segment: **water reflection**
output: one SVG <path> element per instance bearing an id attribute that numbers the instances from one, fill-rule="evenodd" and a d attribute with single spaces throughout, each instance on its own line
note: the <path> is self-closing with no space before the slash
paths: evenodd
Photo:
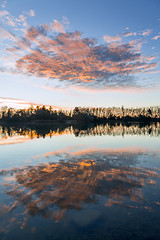
<path id="1" fill-rule="evenodd" d="M 123 126 L 122 124 L 112 125 L 103 125 L 88 127 L 81 129 L 76 126 L 64 127 L 58 128 L 49 126 L 32 128 L 17 127 L 1 128 L 1 138 L 0 142 L 5 144 L 18 142 L 28 141 L 42 137 L 42 139 L 21 145 L 17 144 L 8 146 L 1 146 L 0 187 L 0 239 L 7 240 L 14 240 L 18 238 L 25 240 L 40 239 L 38 240 L 51 239 L 71 239 L 83 240 L 90 239 L 94 240 L 101 239 L 120 239 L 124 240 L 129 239 L 159 239 L 160 233 L 159 227 L 160 223 L 159 217 L 160 211 L 160 168 L 159 145 L 159 125 L 155 124 L 140 126 L 138 124 Z M 83 138 L 74 136 L 85 136 L 104 135 L 119 136 L 129 134 L 125 137 L 87 137 Z M 137 137 L 134 135 L 141 135 L 144 137 Z"/>
<path id="2" fill-rule="evenodd" d="M 72 134 L 73 132 L 72 127 L 66 127 L 64 126 L 60 128 L 53 127 L 47 126 L 38 126 L 40 127 L 35 126 L 31 128 L 29 127 L 4 127 L 0 126 L 0 145 L 10 144 L 17 143 L 21 143 L 27 141 L 25 140 L 30 140 L 35 138 L 39 138 L 43 137 L 43 138 L 47 137 L 51 137 L 50 138 L 54 136 L 66 134 Z"/>
<path id="3" fill-rule="evenodd" d="M 50 218 L 58 222 L 63 218 L 66 211 L 70 209 L 78 210 L 83 209 L 86 204 L 96 203 L 98 204 L 100 197 L 105 199 L 104 207 L 110 207 L 116 205 L 127 208 L 141 208 L 152 211 L 153 203 L 146 200 L 143 195 L 143 187 L 156 184 L 159 179 L 159 169 L 138 167 L 139 158 L 143 158 L 144 154 L 142 153 L 126 153 L 120 154 L 101 152 L 83 154 L 74 154 L 62 159 L 58 162 L 52 162 L 45 164 L 34 166 L 25 167 L 21 169 L 4 170 L 0 172 L 1 175 L 6 176 L 4 180 L 8 182 L 4 185 L 7 187 L 7 194 L 13 198 L 12 206 L 5 207 L 10 212 L 21 205 L 25 206 L 26 210 L 25 214 L 32 216 L 42 216 L 46 218 Z M 10 174 L 12 178 L 7 178 Z M 7 183 L 12 180 L 11 184 Z"/>
<path id="4" fill-rule="evenodd" d="M 43 138 L 48 137 L 52 137 L 56 135 L 73 134 L 77 137 L 78 136 L 83 136 L 108 135 L 117 136 L 122 135 L 120 136 L 129 135 L 143 135 L 156 136 L 160 136 L 160 124 L 158 123 L 153 123 L 148 125 L 138 124 L 129 124 L 125 125 L 121 123 L 116 123 L 114 124 L 99 125 L 93 126 L 88 126 L 81 128 L 77 126 L 69 126 L 67 127 L 63 125 L 61 126 L 43 126 L 21 127 L 4 127 L 0 126 L 0 145 L 5 144 L 10 144 L 24 142 L 30 139 L 38 138 L 43 137 Z"/>

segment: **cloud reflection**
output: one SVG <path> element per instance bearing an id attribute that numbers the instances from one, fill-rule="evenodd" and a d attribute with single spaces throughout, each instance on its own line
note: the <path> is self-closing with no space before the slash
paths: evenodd
<path id="1" fill-rule="evenodd" d="M 13 205 L 8 208 L 9 212 L 21 205 L 25 206 L 27 215 L 32 216 L 42 216 L 46 218 L 51 218 L 57 222 L 61 220 L 67 210 L 72 209 L 79 210 L 84 208 L 85 204 L 97 204 L 99 197 L 104 197 L 106 200 L 105 206 L 110 208 L 113 204 L 127 208 L 142 208 L 148 210 L 152 208 L 146 201 L 143 195 L 143 187 L 149 185 L 156 184 L 159 178 L 157 170 L 149 168 L 136 167 L 136 166 L 143 154 L 139 153 L 109 153 L 101 151 L 93 152 L 92 151 L 85 154 L 70 154 L 68 157 L 64 158 L 63 153 L 60 162 L 52 162 L 45 164 L 35 166 L 31 166 L 21 169 L 14 169 L 10 171 L 5 171 L 1 172 L 1 175 L 6 175 L 10 174 L 14 175 L 16 181 L 11 184 L 7 184 L 8 192 L 6 193 L 14 199 Z"/>

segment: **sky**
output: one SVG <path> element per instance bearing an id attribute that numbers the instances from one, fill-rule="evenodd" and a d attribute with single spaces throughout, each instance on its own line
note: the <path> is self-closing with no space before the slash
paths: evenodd
<path id="1" fill-rule="evenodd" d="M 33 103 L 38 104 L 52 105 L 60 107 L 73 107 L 77 106 L 88 107 L 122 107 L 144 107 L 160 105 L 160 0 L 136 0 L 132 1 L 124 0 L 101 0 L 97 1 L 89 0 L 80 0 L 82 1 L 68 0 L 0 0 L 0 105 L 28 106 Z"/>

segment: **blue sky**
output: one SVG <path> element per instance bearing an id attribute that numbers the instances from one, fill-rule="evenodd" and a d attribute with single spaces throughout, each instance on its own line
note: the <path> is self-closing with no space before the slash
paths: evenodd
<path id="1" fill-rule="evenodd" d="M 160 10 L 160 2 L 157 0 L 121 1 L 117 0 L 113 1 L 102 0 L 96 1 L 81 1 L 23 0 L 10 0 L 6 1 L 0 0 L 0 83 L 1 85 L 0 104 L 5 106 L 5 101 L 11 99 L 21 102 L 53 105 L 65 107 L 84 106 L 124 106 L 128 107 L 151 106 L 160 105 L 160 19 L 159 8 Z"/>

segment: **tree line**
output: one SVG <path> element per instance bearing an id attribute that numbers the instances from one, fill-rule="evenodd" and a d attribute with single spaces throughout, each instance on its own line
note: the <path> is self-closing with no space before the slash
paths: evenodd
<path id="1" fill-rule="evenodd" d="M 0 108 L 0 120 L 4 122 L 24 122 L 45 121 L 49 121 L 66 122 L 71 123 L 75 122 L 79 123 L 86 122 L 84 123 L 91 122 L 103 122 L 111 120 L 120 121 L 156 121 L 160 121 L 160 107 L 156 107 L 134 108 L 114 107 L 103 108 L 101 107 L 97 108 L 89 107 L 91 108 L 76 107 L 71 110 L 55 110 L 52 106 L 48 107 L 44 106 L 37 106 L 35 107 L 31 106 L 27 109 L 16 109 L 5 107 Z"/>

